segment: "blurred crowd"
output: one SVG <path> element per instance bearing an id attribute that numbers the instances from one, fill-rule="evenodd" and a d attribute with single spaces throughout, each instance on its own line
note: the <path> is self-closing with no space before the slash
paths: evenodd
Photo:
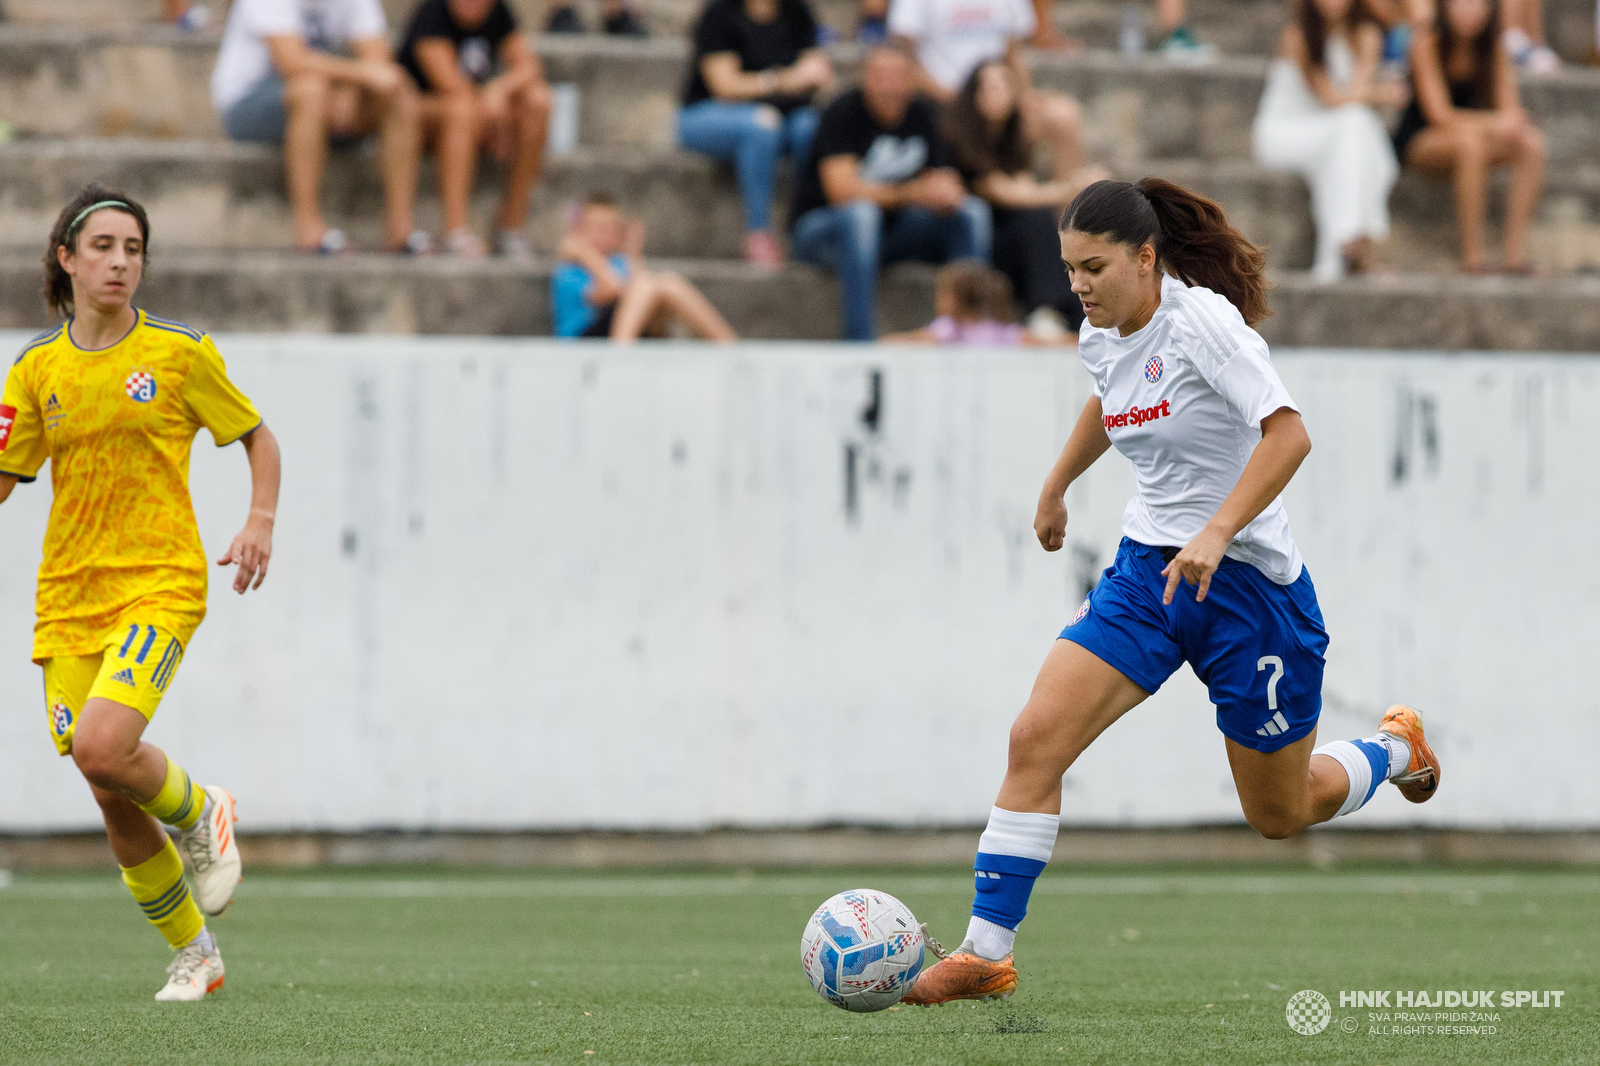
<path id="1" fill-rule="evenodd" d="M 770 269 L 793 257 L 838 275 L 846 339 L 875 337 L 874 297 L 881 268 L 906 259 L 955 266 L 940 275 L 939 319 L 901 340 L 1069 341 L 1083 316 L 1060 265 L 1055 225 L 1061 209 L 1085 186 L 1108 175 L 1085 152 L 1078 101 L 1035 86 L 1025 48 L 1072 49 L 1081 45 L 1057 32 L 1049 0 L 860 0 L 854 36 L 867 47 L 857 84 L 841 84 L 823 46 L 840 35 L 820 23 L 807 0 L 709 0 L 695 22 L 676 131 L 681 147 L 732 164 L 744 211 L 743 257 L 755 269 Z M 384 247 L 398 254 L 533 256 L 525 222 L 543 161 L 553 99 L 538 57 L 506 0 L 421 0 L 393 41 L 380 0 L 233 0 L 212 82 L 214 102 L 231 139 L 283 146 L 298 249 L 338 255 L 350 240 L 323 219 L 318 196 L 328 149 L 375 137 L 385 196 Z M 1454 197 L 1463 271 L 1532 273 L 1526 242 L 1543 183 L 1545 139 L 1518 102 L 1518 78 L 1552 75 L 1562 63 L 1544 41 L 1541 0 L 1291 0 L 1294 15 L 1284 28 L 1251 134 L 1256 162 L 1302 175 L 1310 188 L 1317 234 L 1312 275 L 1322 282 L 1381 269 L 1390 191 L 1403 167 L 1447 180 Z M 628 339 L 675 328 L 708 338 L 732 337 L 726 322 L 689 281 L 645 268 L 643 227 L 604 191 L 570 209 L 552 289 L 557 334 Z M 1217 50 L 1192 30 L 1184 0 L 1155 0 L 1155 54 L 1171 62 L 1211 63 Z M 475 232 L 467 209 L 480 160 L 499 160 L 500 198 L 490 233 Z M 434 155 L 444 231 L 435 238 L 412 224 L 420 158 Z M 597 25 L 613 35 L 644 36 L 647 12 L 623 0 L 602 0 Z M 1487 247 L 1488 177 L 1498 167 L 1510 173 L 1499 254 Z M 546 15 L 546 32 L 585 32 L 583 16 L 568 0 L 560 0 Z M 182 0 L 165 0 L 169 21 L 203 25 L 206 13 Z M 1145 52 L 1142 16 L 1124 22 L 1124 52 Z M 791 203 L 775 203 L 783 167 L 790 168 Z"/>

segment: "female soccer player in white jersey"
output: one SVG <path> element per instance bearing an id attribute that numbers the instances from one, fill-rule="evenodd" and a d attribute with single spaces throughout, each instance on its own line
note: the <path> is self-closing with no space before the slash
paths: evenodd
<path id="1" fill-rule="evenodd" d="M 197 786 L 176 762 L 141 738 L 206 611 L 207 568 L 188 490 L 190 445 L 203 425 L 219 446 L 242 440 L 251 467 L 251 507 L 246 523 L 219 564 L 239 563 L 232 588 L 259 587 L 267 569 L 279 481 L 278 444 L 248 399 L 230 382 L 213 341 L 200 331 L 133 307 L 147 253 L 150 224 L 141 206 L 122 193 L 89 185 L 63 210 L 51 233 L 45 261 L 47 301 L 52 311 L 70 313 L 67 321 L 30 342 L 11 366 L 0 402 L 0 502 L 51 460 L 52 503 L 39 575 L 33 658 L 43 669 L 48 726 L 59 754 L 71 755 L 99 805 L 113 852 L 135 901 L 176 952 L 157 1001 L 200 1000 L 223 984 L 223 961 L 202 914 L 221 914 L 241 876 L 232 797 L 224 788 Z M 185 882 L 182 861 L 162 825 L 174 827 L 195 871 L 193 896 Z"/>
<path id="2" fill-rule="evenodd" d="M 1299 412 L 1275 371 L 1265 341 L 1250 327 L 1267 315 L 1262 253 L 1228 224 L 1219 206 L 1166 181 L 1147 178 L 1137 185 L 1106 180 L 1089 186 L 1069 205 L 1060 225 L 1063 260 L 1087 315 L 1078 346 L 1095 388 L 1042 490 L 1034 528 L 1046 551 L 1061 548 L 1068 519 L 1063 500 L 1068 487 L 1113 444 L 1134 466 L 1138 492 L 1127 506 L 1118 556 L 1051 649 L 1011 733 L 1007 771 L 977 853 L 974 913 L 962 946 L 920 976 L 904 1002 L 926 1006 L 957 999 L 1004 998 L 1017 988 L 1012 946 L 1034 882 L 1051 856 L 1059 821 L 1062 775 L 1102 731 L 1153 693 L 1185 660 L 1208 687 L 1245 817 L 1263 836 L 1277 839 L 1360 808 L 1386 779 L 1418 803 L 1435 794 L 1441 773 L 1415 709 L 1390 707 L 1373 737 L 1314 746 L 1327 637 L 1312 583 L 1295 545 L 1280 495 L 1312 447 Z"/>

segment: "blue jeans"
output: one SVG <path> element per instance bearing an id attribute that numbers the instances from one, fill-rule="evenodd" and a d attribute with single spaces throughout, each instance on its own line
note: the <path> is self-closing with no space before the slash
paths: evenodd
<path id="1" fill-rule="evenodd" d="M 991 240 L 991 218 L 988 203 L 969 194 L 955 213 L 941 214 L 915 205 L 887 213 L 873 201 L 858 200 L 839 206 L 813 209 L 796 220 L 790 244 L 795 259 L 832 268 L 839 277 L 844 313 L 844 339 L 858 341 L 875 340 L 875 291 L 878 268 L 897 262 L 911 260 L 938 264 L 965 258 L 989 259 Z"/>
<path id="2" fill-rule="evenodd" d="M 678 117 L 678 134 L 684 148 L 723 160 L 733 159 L 745 211 L 747 230 L 770 230 L 777 162 L 785 154 L 797 161 L 804 160 L 817 129 L 818 117 L 814 108 L 802 107 L 784 116 L 768 104 L 704 100 L 681 110 Z"/>

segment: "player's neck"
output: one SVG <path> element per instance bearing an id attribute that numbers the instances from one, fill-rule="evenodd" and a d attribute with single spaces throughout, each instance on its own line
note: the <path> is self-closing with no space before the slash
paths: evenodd
<path id="1" fill-rule="evenodd" d="M 76 309 L 68 327 L 71 340 L 80 349 L 94 351 L 112 347 L 130 333 L 137 321 L 137 312 L 129 303 L 115 307 L 97 308 L 89 303 Z"/>
<path id="2" fill-rule="evenodd" d="M 1161 291 L 1158 283 L 1153 293 L 1148 294 L 1135 313 L 1127 320 L 1118 327 L 1119 335 L 1125 338 L 1144 328 L 1152 319 L 1161 302 Z"/>

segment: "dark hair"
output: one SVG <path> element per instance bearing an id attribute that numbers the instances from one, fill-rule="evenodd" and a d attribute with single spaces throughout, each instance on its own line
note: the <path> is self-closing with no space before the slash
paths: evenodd
<path id="1" fill-rule="evenodd" d="M 1311 69 L 1322 69 L 1325 64 L 1325 54 L 1327 39 L 1327 23 L 1314 0 L 1299 0 L 1299 27 L 1308 55 L 1308 62 Z M 1347 19 L 1352 29 L 1369 21 L 1375 23 L 1376 19 L 1364 0 L 1351 0 L 1351 9 Z"/>
<path id="2" fill-rule="evenodd" d="M 599 190 L 593 190 L 587 193 L 583 201 L 583 206 L 606 207 L 615 208 L 619 206 L 617 198 L 611 192 Z"/>
<path id="3" fill-rule="evenodd" d="M 92 182 L 83 188 L 62 210 L 52 228 L 44 257 L 45 277 L 45 300 L 50 311 L 55 314 L 70 314 L 75 310 L 71 277 L 59 262 L 58 249 L 64 247 L 76 254 L 77 240 L 85 223 L 95 212 L 86 209 L 105 202 L 104 210 L 118 210 L 132 216 L 139 226 L 143 243 L 140 260 L 147 265 L 150 226 L 144 207 L 121 191 Z"/>
<path id="4" fill-rule="evenodd" d="M 1474 56 L 1474 70 L 1468 107 L 1475 109 L 1489 109 L 1493 107 L 1493 96 L 1495 65 L 1501 58 L 1501 14 L 1499 0 L 1487 0 L 1488 12 L 1484 28 L 1469 42 Z M 1436 48 L 1441 71 L 1449 82 L 1449 56 L 1457 41 L 1447 15 L 1448 0 L 1436 0 L 1435 26 Z"/>
<path id="5" fill-rule="evenodd" d="M 1012 307 L 1012 289 L 1008 278 L 981 259 L 962 259 L 950 263 L 940 268 L 936 275 L 936 288 L 949 290 L 955 301 L 960 315 L 972 319 L 1011 322 L 1015 317 Z"/>
<path id="6" fill-rule="evenodd" d="M 1103 179 L 1090 185 L 1077 195 L 1063 215 L 1059 229 L 1094 235 L 1137 249 L 1149 243 L 1156 252 L 1159 267 L 1187 284 L 1205 287 L 1226 297 L 1251 327 L 1272 313 L 1266 301 L 1265 254 L 1228 222 L 1220 205 L 1163 179 L 1146 177 L 1137 184 Z"/>
<path id="7" fill-rule="evenodd" d="M 943 132 L 955 155 L 958 168 L 964 173 L 982 177 L 997 171 L 1011 175 L 1026 170 L 1030 166 L 1029 146 L 1024 139 L 1020 107 L 1015 107 L 1005 121 L 997 137 L 991 135 L 988 121 L 978 109 L 976 98 L 983 71 L 991 67 L 1006 68 L 999 61 L 989 61 L 979 65 L 971 74 L 955 99 L 943 112 Z"/>

